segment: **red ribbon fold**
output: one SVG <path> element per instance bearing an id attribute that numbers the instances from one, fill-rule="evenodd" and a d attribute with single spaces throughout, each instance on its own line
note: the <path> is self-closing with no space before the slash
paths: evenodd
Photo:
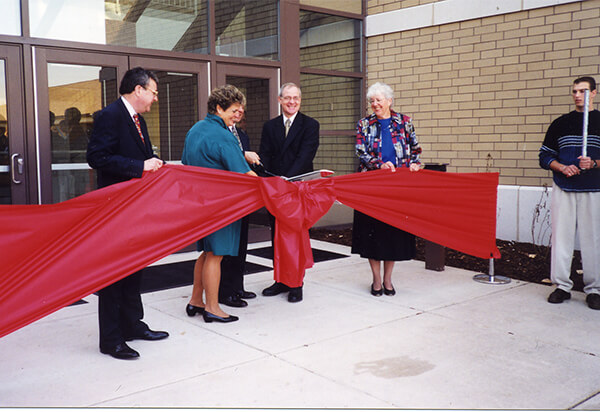
<path id="1" fill-rule="evenodd" d="M 3 269 L 0 275 L 0 337 L 39 319 L 92 293 L 168 255 L 264 206 L 276 217 L 274 278 L 292 287 L 301 285 L 305 269 L 313 266 L 308 230 L 328 210 L 336 199 L 349 206 L 426 239 L 481 258 L 500 257 L 495 242 L 497 173 L 460 174 L 423 171 L 412 173 L 402 170 L 395 172 L 379 171 L 354 174 L 305 182 L 291 183 L 278 178 L 258 178 L 236 173 L 188 166 L 168 165 L 153 173 L 147 173 L 141 178 L 103 188 L 59 204 L 49 205 L 0 206 L 0 249 Z"/>

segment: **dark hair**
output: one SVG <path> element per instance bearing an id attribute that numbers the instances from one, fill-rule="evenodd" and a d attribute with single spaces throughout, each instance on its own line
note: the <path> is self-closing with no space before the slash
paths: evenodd
<path id="1" fill-rule="evenodd" d="M 120 85 L 119 92 L 122 96 L 130 93 L 134 91 L 136 86 L 146 87 L 148 84 L 150 79 L 154 80 L 158 86 L 158 78 L 154 72 L 145 69 L 141 67 L 136 67 L 127 71 L 124 76 L 122 80 Z"/>
<path id="2" fill-rule="evenodd" d="M 207 105 L 208 113 L 213 114 L 217 114 L 217 104 L 223 110 L 227 110 L 233 103 L 238 103 L 244 106 L 246 102 L 245 97 L 241 91 L 232 85 L 225 85 L 212 90 L 210 96 L 209 96 Z"/>
<path id="3" fill-rule="evenodd" d="M 67 108 L 64 113 L 64 117 L 67 122 L 70 123 L 79 123 L 81 119 L 81 113 L 79 109 L 75 107 L 70 107 L 72 108 Z"/>
<path id="4" fill-rule="evenodd" d="M 590 86 L 590 92 L 596 90 L 596 82 L 594 78 L 589 76 L 583 76 L 585 77 L 580 77 L 576 79 L 573 83 L 574 84 L 578 84 L 582 82 L 587 82 Z"/>

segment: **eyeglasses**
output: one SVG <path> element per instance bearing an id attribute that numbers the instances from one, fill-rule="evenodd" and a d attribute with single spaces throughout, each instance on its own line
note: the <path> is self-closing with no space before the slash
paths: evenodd
<path id="1" fill-rule="evenodd" d="M 156 90 L 151 89 L 149 88 L 145 88 L 145 90 L 147 90 L 151 92 L 154 96 L 158 97 L 159 92 Z"/>
<path id="2" fill-rule="evenodd" d="M 286 97 L 281 97 L 281 100 L 285 102 L 293 101 L 296 102 L 298 102 L 302 99 L 298 96 L 284 96 Z"/>

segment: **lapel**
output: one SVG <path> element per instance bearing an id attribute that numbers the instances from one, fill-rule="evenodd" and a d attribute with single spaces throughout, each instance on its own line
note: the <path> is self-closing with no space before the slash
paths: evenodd
<path id="1" fill-rule="evenodd" d="M 297 137 L 302 127 L 303 115 L 299 112 L 296 116 L 288 133 L 287 137 L 284 137 L 283 147 L 282 148 L 282 152 L 286 150 L 290 145 L 293 140 Z M 285 136 L 285 127 L 282 120 L 280 123 L 283 131 L 283 136 Z"/>

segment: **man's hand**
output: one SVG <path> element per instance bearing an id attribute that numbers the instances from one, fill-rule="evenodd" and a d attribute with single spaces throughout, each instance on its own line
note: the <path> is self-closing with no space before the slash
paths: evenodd
<path id="1" fill-rule="evenodd" d="M 158 170 L 159 168 L 163 166 L 164 162 L 160 159 L 154 157 L 144 161 L 144 171 L 150 171 L 154 172 Z"/>
<path id="2" fill-rule="evenodd" d="M 589 157 L 580 156 L 578 157 L 579 161 L 579 168 L 582 170 L 586 170 L 590 169 L 594 167 L 594 163 L 592 159 Z"/>
<path id="3" fill-rule="evenodd" d="M 248 163 L 252 165 L 260 164 L 260 159 L 259 155 L 255 152 L 251 151 L 245 151 L 244 154 L 245 159 L 247 162 Z"/>
<path id="4" fill-rule="evenodd" d="M 579 167 L 576 165 L 562 165 L 561 169 L 560 170 L 565 176 L 570 177 L 571 177 L 575 175 L 579 175 L 581 171 Z"/>

